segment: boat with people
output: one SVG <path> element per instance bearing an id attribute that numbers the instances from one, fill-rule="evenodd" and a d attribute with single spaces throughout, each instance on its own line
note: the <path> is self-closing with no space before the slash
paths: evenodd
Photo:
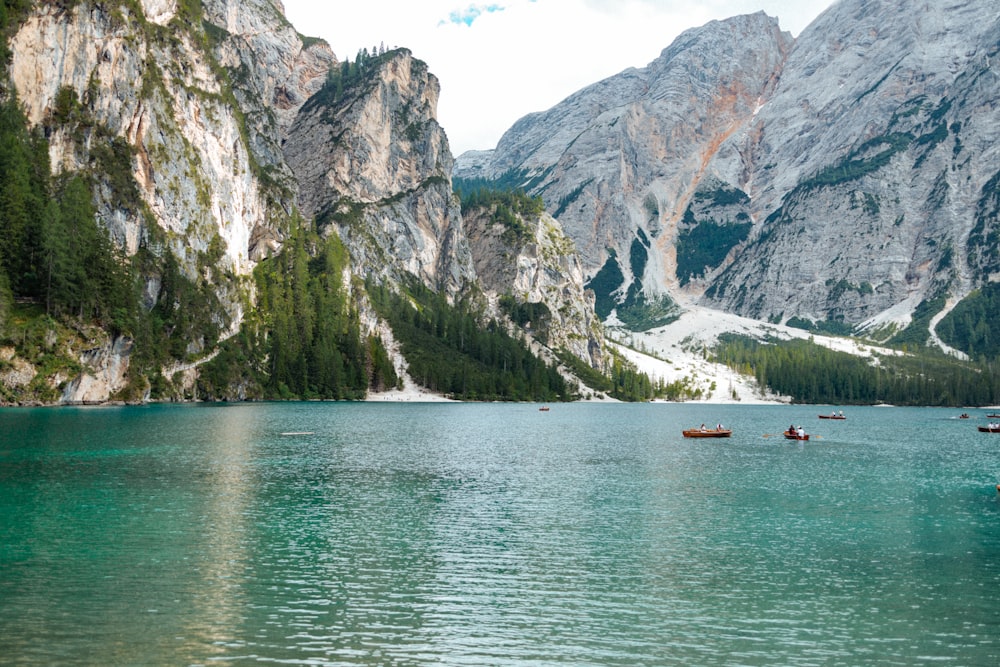
<path id="1" fill-rule="evenodd" d="M 681 431 L 685 438 L 718 438 L 731 437 L 732 433 L 732 429 L 724 429 L 720 423 L 716 428 L 706 428 L 703 423 L 700 428 L 686 429 Z"/>
<path id="2" fill-rule="evenodd" d="M 799 428 L 800 429 L 790 429 L 783 432 L 784 437 L 791 440 L 808 441 L 810 437 L 809 434 L 805 433 L 803 429 Z"/>
<path id="3" fill-rule="evenodd" d="M 1000 433 L 1000 424 L 991 424 L 987 426 L 978 426 L 978 432 L 995 433 Z"/>
<path id="4" fill-rule="evenodd" d="M 846 415 L 845 417 L 842 412 L 839 414 L 833 414 L 827 415 L 821 414 L 817 416 L 821 419 L 844 420 L 846 420 Z"/>

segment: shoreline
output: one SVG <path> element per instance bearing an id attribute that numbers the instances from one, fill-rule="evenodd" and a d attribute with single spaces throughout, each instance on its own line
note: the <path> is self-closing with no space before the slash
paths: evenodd
<path id="1" fill-rule="evenodd" d="M 754 401 L 699 399 L 678 401 L 663 399 L 630 402 L 611 398 L 589 398 L 567 401 L 477 401 L 452 399 L 440 394 L 423 390 L 392 390 L 387 392 L 372 393 L 361 399 L 271 399 L 227 400 L 214 401 L 195 399 L 190 400 L 94 401 L 60 402 L 52 403 L 36 402 L 14 403 L 0 402 L 0 410 L 7 408 L 116 407 L 139 407 L 149 405 L 234 405 L 264 403 L 423 403 L 539 405 L 598 404 L 647 404 L 725 406 L 775 406 L 830 408 L 911 408 L 973 411 L 982 410 L 1000 413 L 1000 405 L 974 406 L 904 405 L 881 403 L 868 404 L 828 403 L 802 403 L 774 400 L 758 400 Z"/>

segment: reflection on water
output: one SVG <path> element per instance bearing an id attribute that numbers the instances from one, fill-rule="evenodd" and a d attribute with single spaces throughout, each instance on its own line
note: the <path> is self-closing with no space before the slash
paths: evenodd
<path id="1" fill-rule="evenodd" d="M 184 619 L 183 636 L 192 639 L 187 642 L 188 659 L 193 662 L 206 658 L 205 651 L 218 656 L 226 654 L 230 646 L 237 643 L 245 609 L 251 604 L 245 590 L 250 568 L 252 548 L 248 533 L 252 528 L 249 515 L 255 499 L 254 458 L 256 454 L 254 440 L 256 411 L 237 408 L 216 410 L 210 419 L 205 419 L 199 439 L 203 446 L 202 456 L 194 464 L 202 468 L 199 472 L 205 488 L 201 502 L 205 503 L 200 518 L 199 542 L 193 551 L 197 554 L 192 565 L 198 577 L 191 580 L 186 596 L 192 600 L 192 610 Z"/>
<path id="2" fill-rule="evenodd" d="M 20 664 L 429 664 L 717 665 L 994 664 L 1000 655 L 1000 617 L 993 602 L 1000 579 L 997 494 L 1000 436 L 979 433 L 944 410 L 852 409 L 846 422 L 820 423 L 813 408 L 646 405 L 557 405 L 545 413 L 530 405 L 299 404 L 4 411 L 0 445 L 0 654 Z M 721 420 L 736 431 L 730 440 L 690 441 L 679 436 L 684 426 Z M 805 423 L 815 437 L 808 444 L 769 437 L 792 421 Z"/>

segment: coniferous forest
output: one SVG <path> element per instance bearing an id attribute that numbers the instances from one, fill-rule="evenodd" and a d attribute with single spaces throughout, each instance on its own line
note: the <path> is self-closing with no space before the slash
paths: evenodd
<path id="1" fill-rule="evenodd" d="M 137 307 L 131 288 L 131 274 L 128 264 L 95 218 L 89 180 L 83 175 L 70 174 L 55 178 L 50 177 L 47 144 L 42 136 L 27 132 L 25 120 L 14 98 L 0 103 L 0 309 L 8 313 L 13 300 L 43 304 L 46 315 L 57 317 L 64 314 L 91 318 L 115 331 L 128 329 Z"/>
<path id="2" fill-rule="evenodd" d="M 51 176 L 47 143 L 42 130 L 31 132 L 14 96 L 0 103 L 0 338 L 16 345 L 20 353 L 42 371 L 26 396 L 0 396 L 4 400 L 54 401 L 59 389 L 44 382 L 45 375 L 62 368 L 68 376 L 80 371 L 79 363 L 63 344 L 76 338 L 76 348 L 97 344 L 91 337 L 96 330 L 134 340 L 130 385 L 117 399 L 135 400 L 147 393 L 152 398 L 359 398 L 369 389 L 395 385 L 397 377 L 378 339 L 361 340 L 356 314 L 339 282 L 347 252 L 334 242 L 321 243 L 295 219 L 284 252 L 258 266 L 255 277 L 261 302 L 240 333 L 226 343 L 202 374 L 194 394 L 179 393 L 161 369 L 214 349 L 228 323 L 213 286 L 206 280 L 189 278 L 172 252 L 155 238 L 142 244 L 134 257 L 125 256 L 96 217 L 92 196 L 99 176 L 128 166 L 128 148 L 111 142 L 98 151 L 92 171 Z M 204 276 L 222 255 L 221 247 L 215 244 L 198 256 L 199 274 Z M 128 179 L 121 179 L 115 194 L 127 206 L 142 206 Z M 154 304 L 142 307 L 142 287 L 151 279 L 158 287 Z"/>
<path id="3" fill-rule="evenodd" d="M 175 256 L 156 225 L 148 225 L 135 255 L 127 256 L 109 235 L 94 206 L 98 189 L 113 206 L 141 212 L 145 206 L 131 176 L 132 148 L 120 138 L 103 135 L 71 88 L 60 91 L 50 120 L 88 140 L 90 161 L 80 172 L 51 176 L 45 126 L 31 131 L 9 84 L 5 84 L 0 107 L 0 336 L 40 372 L 28 391 L 16 395 L 0 388 L 0 401 L 52 402 L 58 399 L 60 388 L 45 380 L 55 371 L 68 378 L 82 371 L 77 351 L 107 344 L 108 337 L 131 341 L 130 385 L 114 398 L 121 400 L 156 399 L 359 399 L 369 391 L 395 387 L 401 382 L 380 337 L 363 335 L 357 303 L 364 300 L 363 286 L 342 284 L 350 258 L 335 236 L 322 240 L 312 225 L 296 216 L 276 223 L 286 234 L 281 251 L 260 263 L 253 273 L 255 302 L 246 304 L 242 326 L 235 335 L 224 333 L 233 326 L 218 296 L 219 288 L 241 291 L 235 278 L 217 270 L 224 246 L 217 236 L 206 250 L 182 260 Z M 412 374 L 432 390 L 467 399 L 564 400 L 571 398 L 565 381 L 553 365 L 541 361 L 521 339 L 512 338 L 497 322 L 482 323 L 482 315 L 411 284 L 405 297 L 370 283 L 373 299 L 404 344 Z M 383 54 L 363 54 L 330 76 L 339 92 L 360 82 Z M 423 316 L 433 318 L 433 327 L 415 317 L 401 321 L 389 300 L 404 304 L 420 298 Z M 10 0 L 0 3 L 0 29 L 13 24 L 28 5 Z M 189 387 L 177 372 L 199 364 L 197 385 Z M 508 212 L 505 221 L 515 227 L 521 219 Z"/>
<path id="4" fill-rule="evenodd" d="M 567 400 L 571 398 L 568 386 L 554 364 L 546 363 L 530 351 L 526 341 L 512 336 L 494 319 L 482 326 L 474 308 L 467 304 L 449 305 L 444 297 L 413 281 L 403 294 L 369 282 L 367 288 L 376 310 L 389 322 L 408 362 L 410 375 L 421 385 L 457 399 L 470 400 L 531 400 L 548 401 Z"/>
<path id="5" fill-rule="evenodd" d="M 754 376 L 761 385 L 801 403 L 848 404 L 887 404 L 923 406 L 955 406 L 994 405 L 1000 403 L 1000 364 L 993 362 L 974 365 L 925 349 L 906 355 L 879 355 L 875 363 L 870 359 L 832 350 L 807 340 L 762 342 L 738 335 L 724 335 L 715 351 L 714 360 L 726 364 L 738 372 Z"/>
<path id="6" fill-rule="evenodd" d="M 79 364 L 48 341 L 57 330 L 61 339 L 78 337 L 91 326 L 134 339 L 133 384 L 119 399 L 136 400 L 147 390 L 152 399 L 359 399 L 371 390 L 391 388 L 400 382 L 381 339 L 362 335 L 354 297 L 341 282 L 349 257 L 335 236 L 323 240 L 300 219 L 292 218 L 282 252 L 260 263 L 253 274 L 258 300 L 237 334 L 219 345 L 226 322 L 218 319 L 223 310 L 210 283 L 188 279 L 176 257 L 161 245 L 145 244 L 130 258 L 120 251 L 99 222 L 91 199 L 97 172 L 50 176 L 47 144 L 41 132 L 31 132 L 14 98 L 0 107 L 0 337 L 15 343 L 40 368 L 64 367 L 68 375 L 80 371 Z M 443 297 L 413 283 L 406 297 L 369 282 L 371 299 L 402 341 L 412 376 L 430 389 L 468 400 L 567 400 L 571 397 L 565 381 L 556 369 L 533 354 L 524 341 L 512 337 L 495 321 L 482 326 L 476 311 L 450 306 Z M 202 365 L 196 389 L 187 394 L 161 371 L 172 362 L 182 362 L 217 347 L 215 357 Z M 141 306 L 142 287 L 152 275 L 160 287 L 151 308 Z M 218 260 L 222 249 L 212 247 L 198 259 L 204 273 Z M 56 390 L 39 382 L 31 400 L 55 401 Z"/>
<path id="7" fill-rule="evenodd" d="M 531 321 L 543 345 L 551 313 L 544 303 L 519 303 L 507 294 L 496 318 L 487 316 L 472 293 L 453 301 L 414 280 L 393 286 L 349 278 L 351 257 L 335 235 L 322 236 L 313 222 L 283 210 L 272 222 L 282 241 L 281 250 L 258 264 L 249 280 L 220 269 L 225 244 L 217 235 L 201 249 L 172 246 L 144 204 L 133 175 L 134 148 L 89 118 L 86 104 L 71 87 L 59 90 L 43 124 L 31 130 L 9 82 L 0 78 L 0 342 L 38 371 L 29 385 L 14 392 L 0 383 L 0 402 L 57 402 L 60 382 L 84 371 L 80 352 L 126 340 L 129 347 L 129 383 L 114 400 L 356 399 L 403 383 L 384 340 L 366 327 L 360 311 L 369 305 L 389 327 L 415 381 L 431 390 L 462 400 L 570 400 L 577 397 L 554 361 L 541 358 L 517 327 Z M 715 359 L 800 402 L 919 405 L 1000 405 L 1000 324 L 994 314 L 1000 302 L 1000 287 L 989 282 L 969 295 L 936 325 L 943 341 L 968 353 L 974 362 L 963 362 L 926 348 L 929 322 L 945 305 L 942 294 L 926 300 L 915 310 L 911 324 L 888 341 L 908 354 L 878 356 L 877 363 L 803 341 L 758 341 L 736 336 L 722 337 Z M 529 221 L 546 210 L 542 198 L 525 195 L 526 174 L 510 172 L 497 181 L 454 180 L 462 210 L 487 209 L 512 243 L 531 243 Z M 600 371 L 557 349 L 558 362 L 594 391 L 629 401 L 698 398 L 697 390 L 683 381 L 669 385 L 651 380 L 613 351 Z M 742 224 L 724 228 L 704 224 L 681 237 L 678 263 L 681 282 L 718 263 L 721 251 L 747 232 Z M 311 104 L 334 104 L 349 97 L 391 55 L 381 48 L 341 63 Z M 849 181 L 872 171 L 913 140 L 898 133 L 871 144 L 889 147 L 872 158 L 847 160 L 824 171 L 801 187 Z M 127 255 L 100 219 L 108 207 L 148 219 L 134 254 Z M 79 144 L 84 165 L 52 175 L 47 136 L 58 128 Z M 614 305 L 607 297 L 625 283 L 613 249 L 606 267 L 591 278 L 599 314 L 608 315 Z M 673 314 L 672 305 L 637 303 L 633 284 L 617 315 L 651 312 L 643 321 L 656 326 Z M 8 33 L 32 4 L 23 0 L 0 0 L 0 32 Z M 225 291 L 230 303 L 243 294 L 243 322 L 237 331 L 220 295 Z M 641 275 L 649 242 L 638 237 L 628 264 Z M 200 25 L 200 7 L 184 2 L 181 11 L 187 23 Z M 848 332 L 793 317 L 787 321 L 834 333 Z M 183 371 L 199 366 L 196 385 L 185 384 Z M 0 64 L 10 61 L 5 40 L 0 40 Z M 840 281 L 845 289 L 872 290 Z M 580 192 L 559 203 L 557 214 Z M 0 371 L 11 365 L 0 358 Z"/>
<path id="8" fill-rule="evenodd" d="M 324 240 L 295 220 L 281 253 L 259 264 L 254 273 L 259 302 L 242 327 L 240 334 L 222 344 L 219 355 L 203 366 L 198 385 L 198 397 L 219 400 L 227 397 L 281 399 L 362 399 L 369 390 L 383 390 L 396 385 L 398 378 L 380 339 L 362 336 L 357 311 L 341 278 L 347 262 L 347 253 L 336 237 Z"/>

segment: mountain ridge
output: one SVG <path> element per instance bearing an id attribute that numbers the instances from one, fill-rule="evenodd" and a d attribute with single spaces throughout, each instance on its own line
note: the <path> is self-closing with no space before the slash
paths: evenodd
<path id="1" fill-rule="evenodd" d="M 5 130 L 33 168 L 0 170 L 4 185 L 20 183 L 28 170 L 40 178 L 16 192 L 18 210 L 28 210 L 68 186 L 75 188 L 74 210 L 53 207 L 54 225 L 23 217 L 0 217 L 2 230 L 16 232 L 0 254 L 0 402 L 21 404 L 159 400 L 285 398 L 355 398 L 406 381 L 408 361 L 425 353 L 403 334 L 437 349 L 450 340 L 447 331 L 439 342 L 387 326 L 400 313 L 385 311 L 387 289 L 409 295 L 420 307 L 413 316 L 461 324 L 460 349 L 448 353 L 474 384 L 457 383 L 434 368 L 437 387 L 474 386 L 479 394 L 497 398 L 565 396 L 572 371 L 555 369 L 560 350 L 549 349 L 531 335 L 538 322 L 514 322 L 510 313 L 542 311 L 540 298 L 552 304 L 545 334 L 588 367 L 601 361 L 602 336 L 587 314 L 587 298 L 564 248 L 556 221 L 523 220 L 544 232 L 534 242 L 509 247 L 510 255 L 531 269 L 533 287 L 526 290 L 477 272 L 450 179 L 453 158 L 435 114 L 439 83 L 407 49 L 359 54 L 358 60 L 340 62 L 325 43 L 299 36 L 272 0 L 207 0 L 197 5 L 158 0 L 112 6 L 82 1 L 66 6 L 32 2 L 1 18 L 11 58 L 3 88 Z M 79 268 L 62 228 L 80 224 L 115 247 L 113 264 Z M 76 296 L 108 281 L 114 265 L 122 270 L 111 284 L 130 293 L 115 303 Z M 513 379 L 499 351 L 527 364 L 539 377 Z M 465 340 L 487 349 L 464 350 Z"/>
<path id="2" fill-rule="evenodd" d="M 692 66 L 687 78 L 716 83 L 691 106 L 676 104 L 662 108 L 657 117 L 685 119 L 670 131 L 670 142 L 682 156 L 668 173 L 657 164 L 664 151 L 654 140 L 620 147 L 598 108 L 606 89 L 631 90 L 637 71 L 627 71 L 578 92 L 549 110 L 515 123 L 494 149 L 456 158 L 456 176 L 490 178 L 513 173 L 529 193 L 542 195 L 580 248 L 588 276 L 596 276 L 614 262 L 625 279 L 606 295 L 622 306 L 626 292 L 639 282 L 642 292 L 715 307 L 762 320 L 832 322 L 898 331 L 912 322 L 917 306 L 946 294 L 955 303 L 995 272 L 992 247 L 967 243 L 979 219 L 979 240 L 989 239 L 993 223 L 982 213 L 998 158 L 994 145 L 996 77 L 989 64 L 996 53 L 998 12 L 984 1 L 918 8 L 899 3 L 840 0 L 825 11 L 794 40 L 749 41 L 738 37 L 777 29 L 774 20 L 760 13 L 709 24 L 686 32 L 640 73 L 647 75 L 685 54 Z M 766 56 L 755 97 L 742 90 L 743 106 L 727 106 L 727 88 L 717 72 L 725 72 L 728 49 L 747 48 L 755 56 L 739 58 L 738 71 Z M 561 120 L 560 112 L 570 105 L 583 110 L 576 122 L 607 141 L 584 160 L 575 160 L 578 141 L 557 143 L 558 132 L 540 119 Z M 655 251 L 641 263 L 645 275 L 636 275 L 626 258 L 638 230 L 656 239 Z M 692 138 L 684 132 L 720 118 L 728 119 L 730 132 L 703 132 Z M 719 250 L 707 259 L 690 249 L 696 238 Z M 652 165 L 628 174 L 625 168 L 601 170 L 594 164 L 643 164 Z M 664 98 L 644 90 L 633 105 L 651 105 Z M 552 137 L 545 150 L 532 147 L 531 136 Z M 620 180 L 615 188 L 605 186 L 611 173 Z"/>
<path id="3" fill-rule="evenodd" d="M 408 49 L 373 52 L 340 62 L 326 43 L 299 35 L 272 0 L 206 0 L 197 6 L 161 0 L 120 5 L 31 3 L 3 20 L 9 59 L 0 110 L 18 160 L 0 154 L 4 201 L 0 250 L 0 400 L 7 403 L 280 398 L 352 398 L 416 382 L 408 367 L 445 392 L 510 400 L 608 393 L 642 401 L 662 390 L 636 373 L 604 331 L 651 340 L 691 304 L 718 308 L 765 322 L 865 334 L 877 340 L 922 345 L 929 340 L 967 352 L 992 348 L 980 324 L 1000 269 L 1000 182 L 993 61 L 1000 39 L 1000 13 L 984 0 L 930 7 L 913 17 L 898 2 L 839 0 L 795 40 L 762 11 L 686 30 L 647 67 L 626 69 L 514 124 L 492 151 L 453 157 L 435 112 L 441 84 Z M 533 205 L 512 208 L 503 196 L 453 192 L 453 185 L 485 180 L 523 187 Z M 84 267 L 71 241 L 81 233 L 102 254 Z M 512 375 L 514 358 L 531 379 Z"/>

